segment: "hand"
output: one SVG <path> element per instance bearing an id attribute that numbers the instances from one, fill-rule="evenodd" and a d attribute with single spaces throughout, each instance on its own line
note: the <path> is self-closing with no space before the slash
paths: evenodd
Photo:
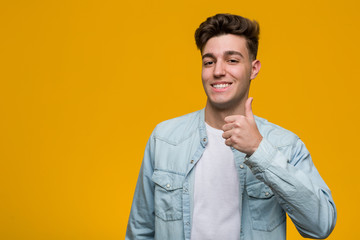
<path id="1" fill-rule="evenodd" d="M 225 144 L 234 148 L 242 152 L 247 154 L 249 156 L 255 152 L 263 138 L 260 133 L 257 127 L 252 110 L 252 103 L 253 97 L 248 98 L 245 104 L 245 115 L 237 115 L 227 116 L 225 119 L 226 124 L 222 128 L 224 132 L 222 135 L 223 138 L 226 139 Z"/>

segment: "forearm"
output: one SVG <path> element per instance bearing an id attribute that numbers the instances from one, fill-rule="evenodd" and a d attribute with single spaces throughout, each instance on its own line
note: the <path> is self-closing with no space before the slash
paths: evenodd
<path id="1" fill-rule="evenodd" d="M 279 203 L 293 221 L 299 231 L 304 237 L 321 238 L 327 237 L 331 232 L 335 225 L 336 217 L 336 209 L 329 189 L 321 178 L 312 162 L 310 155 L 301 141 L 299 139 L 292 147 L 291 154 L 287 154 L 271 145 L 266 139 L 263 139 L 258 148 L 245 162 L 249 167 L 257 178 L 269 186 L 273 191 Z"/>
<path id="2" fill-rule="evenodd" d="M 126 233 L 125 240 L 149 240 L 154 239 L 154 184 L 151 179 L 153 169 L 151 161 L 150 146 L 150 141 L 146 148 L 144 157 L 138 179 L 134 195 Z"/>

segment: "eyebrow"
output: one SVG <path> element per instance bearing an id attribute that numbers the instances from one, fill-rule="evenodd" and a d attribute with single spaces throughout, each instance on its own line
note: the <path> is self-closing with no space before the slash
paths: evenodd
<path id="1" fill-rule="evenodd" d="M 203 59 L 207 57 L 211 58 L 215 58 L 214 54 L 211 53 L 207 53 L 203 55 L 202 58 Z"/>
<path id="2" fill-rule="evenodd" d="M 244 58 L 244 57 L 241 53 L 237 51 L 229 50 L 230 51 L 226 51 L 225 50 L 224 55 L 228 56 L 231 55 L 238 55 L 242 58 Z M 215 58 L 215 55 L 211 53 L 207 53 L 203 55 L 202 58 L 203 59 L 207 57 L 211 58 Z"/>
<path id="3" fill-rule="evenodd" d="M 225 55 L 238 55 L 243 58 L 245 57 L 241 54 L 241 53 L 237 51 L 231 51 L 233 50 L 229 51 L 225 51 Z"/>

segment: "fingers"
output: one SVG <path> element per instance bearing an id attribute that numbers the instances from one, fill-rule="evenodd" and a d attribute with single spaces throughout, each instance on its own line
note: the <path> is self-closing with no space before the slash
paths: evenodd
<path id="1" fill-rule="evenodd" d="M 252 110 L 252 104 L 253 98 L 251 97 L 246 100 L 245 105 L 245 110 L 243 115 L 236 115 L 228 116 L 224 119 L 225 123 L 221 129 L 225 132 L 221 135 L 225 140 L 225 144 L 234 148 L 240 151 L 250 155 L 256 150 L 259 145 L 261 141 L 262 137 L 259 131 L 258 131 L 254 116 Z"/>
<path id="2" fill-rule="evenodd" d="M 231 137 L 232 135 L 231 129 L 230 131 L 227 131 L 222 134 L 222 137 L 225 139 L 227 139 Z"/>
<path id="3" fill-rule="evenodd" d="M 231 115 L 233 116 L 229 116 L 225 117 L 224 121 L 227 123 L 230 123 L 236 121 L 239 115 Z"/>
<path id="4" fill-rule="evenodd" d="M 224 125 L 223 124 L 222 130 L 224 131 L 228 131 L 232 129 L 240 127 L 240 126 L 239 122 L 233 121 L 235 122 L 228 123 Z"/>
<path id="5" fill-rule="evenodd" d="M 225 144 L 228 146 L 232 146 L 234 143 L 233 144 L 232 134 L 233 136 L 232 130 L 230 131 L 224 132 L 222 135 L 222 136 L 225 140 Z"/>
<path id="6" fill-rule="evenodd" d="M 224 121 L 227 123 L 235 122 L 235 121 L 239 120 L 239 117 L 245 117 L 252 119 L 254 118 L 254 116 L 252 110 L 252 104 L 253 98 L 251 97 L 247 99 L 245 103 L 245 112 L 244 116 L 243 115 L 234 115 L 225 117 Z"/>
<path id="7" fill-rule="evenodd" d="M 251 118 L 253 118 L 252 105 L 253 98 L 251 97 L 249 98 L 248 98 L 245 104 L 245 116 Z"/>
<path id="8" fill-rule="evenodd" d="M 232 146 L 233 143 L 232 142 L 230 138 L 229 138 L 225 140 L 225 144 L 228 146 Z"/>
<path id="9" fill-rule="evenodd" d="M 246 100 L 245 105 L 245 115 L 236 115 L 228 116 L 223 120 L 227 123 L 223 125 L 222 130 L 225 132 L 221 135 L 226 140 L 225 145 L 229 145 L 233 144 L 231 138 L 233 136 L 238 136 L 242 133 L 241 132 L 250 128 L 254 119 L 254 117 L 252 111 L 252 104 L 253 98 L 251 97 Z"/>
<path id="10" fill-rule="evenodd" d="M 234 136 L 236 138 L 235 136 L 239 136 L 237 135 L 241 134 L 241 130 L 238 128 L 230 128 L 230 130 L 224 131 L 224 134 L 223 132 L 222 137 L 225 139 L 229 139 Z"/>

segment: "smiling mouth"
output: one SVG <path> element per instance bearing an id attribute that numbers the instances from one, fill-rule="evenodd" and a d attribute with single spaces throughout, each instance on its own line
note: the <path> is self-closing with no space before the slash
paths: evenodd
<path id="1" fill-rule="evenodd" d="M 230 86 L 232 84 L 230 83 L 223 83 L 219 84 L 211 84 L 212 87 L 216 89 L 224 89 Z"/>

